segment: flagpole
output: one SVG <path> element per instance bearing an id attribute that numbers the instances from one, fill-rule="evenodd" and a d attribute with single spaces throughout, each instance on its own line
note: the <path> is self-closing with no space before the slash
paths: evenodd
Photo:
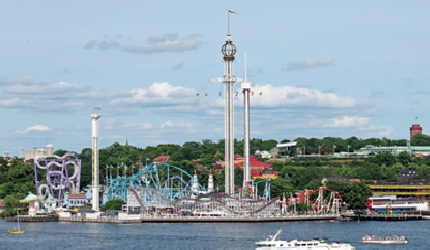
<path id="1" fill-rule="evenodd" d="M 228 34 L 230 34 L 230 14 L 228 11 Z"/>

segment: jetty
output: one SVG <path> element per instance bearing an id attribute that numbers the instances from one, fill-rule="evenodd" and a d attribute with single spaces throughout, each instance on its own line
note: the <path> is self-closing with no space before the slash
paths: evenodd
<path id="1" fill-rule="evenodd" d="M 357 214 L 345 213 L 341 215 L 348 220 L 366 221 L 370 220 L 377 221 L 403 221 L 418 220 L 422 220 L 423 218 L 424 217 L 420 214 Z"/>

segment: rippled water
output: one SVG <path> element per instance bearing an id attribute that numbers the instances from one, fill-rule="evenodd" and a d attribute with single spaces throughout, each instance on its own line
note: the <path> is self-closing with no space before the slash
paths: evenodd
<path id="1" fill-rule="evenodd" d="M 26 230 L 26 234 L 18 235 L 8 234 L 6 230 L 12 228 L 17 224 L 0 220 L 0 229 L 4 232 L 0 234 L 0 249 L 116 249 L 123 248 L 138 249 L 255 249 L 255 242 L 264 239 L 267 234 L 276 232 L 280 228 L 284 229 L 281 235 L 281 240 L 289 240 L 294 239 L 309 240 L 314 236 L 327 236 L 332 241 L 339 241 L 351 243 L 358 249 L 430 249 L 430 220 L 393 222 L 364 221 L 360 222 L 331 222 L 327 221 L 315 222 L 239 223 L 170 223 L 120 224 L 73 223 L 67 222 L 32 223 L 21 223 L 21 227 Z M 411 242 L 406 245 L 375 245 L 360 243 L 361 237 L 366 234 L 391 235 L 406 235 Z"/>

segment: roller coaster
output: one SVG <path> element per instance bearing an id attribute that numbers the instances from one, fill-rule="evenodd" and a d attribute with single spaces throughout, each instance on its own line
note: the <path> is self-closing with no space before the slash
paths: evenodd
<path id="1" fill-rule="evenodd" d="M 283 214 L 287 213 L 287 210 L 291 210 L 292 213 L 297 213 L 295 208 L 297 203 L 301 202 L 307 204 L 308 207 L 311 207 L 313 212 L 317 214 L 331 213 L 335 214 L 340 212 L 341 204 L 343 200 L 340 194 L 333 190 L 323 187 L 313 190 L 306 190 L 304 191 L 302 199 L 294 198 L 285 199 L 285 195 L 281 202 L 282 210 Z M 319 195 L 313 200 L 310 198 L 317 193 Z M 286 207 L 289 206 L 289 208 Z"/>
<path id="2" fill-rule="evenodd" d="M 46 198 L 50 195 L 56 199 L 56 207 L 60 207 L 60 206 L 64 199 L 64 192 L 75 193 L 80 193 L 81 160 L 73 154 L 67 154 L 62 157 L 55 156 L 43 157 L 36 157 L 34 164 L 34 170 L 36 189 L 36 195 L 42 195 Z M 38 169 L 46 171 L 46 184 L 40 184 L 38 178 L 37 172 Z"/>
<path id="3" fill-rule="evenodd" d="M 105 188 L 105 192 L 108 200 L 115 199 L 121 199 L 127 202 L 125 206 L 127 211 L 150 212 L 164 210 L 168 210 L 173 213 L 178 213 L 184 210 L 191 210 L 195 213 L 217 213 L 228 214 L 232 213 L 249 214 L 264 213 L 265 208 L 273 206 L 275 200 L 270 198 L 270 183 L 266 180 L 259 181 L 241 188 L 230 194 L 208 198 L 209 192 L 198 182 L 196 174 L 192 175 L 180 168 L 171 165 L 167 163 L 152 163 L 136 173 L 129 177 L 123 177 L 119 176 L 114 179 L 108 178 Z M 205 199 L 199 199 L 199 195 L 206 195 Z"/>

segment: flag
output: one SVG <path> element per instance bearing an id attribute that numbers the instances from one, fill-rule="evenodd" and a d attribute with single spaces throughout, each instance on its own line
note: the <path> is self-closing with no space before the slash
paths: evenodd
<path id="1" fill-rule="evenodd" d="M 336 148 L 335 144 L 334 146 L 333 144 L 333 148 Z"/>
<path id="2" fill-rule="evenodd" d="M 228 13 L 231 14 L 238 14 L 238 13 L 234 11 L 228 10 Z"/>
<path id="3" fill-rule="evenodd" d="M 25 152 L 25 150 L 23 149 L 20 150 L 23 152 Z"/>
<path id="4" fill-rule="evenodd" d="M 348 148 L 350 148 L 352 147 L 348 145 Z"/>
<path id="5" fill-rule="evenodd" d="M 145 159 L 148 161 L 151 159 L 147 158 Z"/>

